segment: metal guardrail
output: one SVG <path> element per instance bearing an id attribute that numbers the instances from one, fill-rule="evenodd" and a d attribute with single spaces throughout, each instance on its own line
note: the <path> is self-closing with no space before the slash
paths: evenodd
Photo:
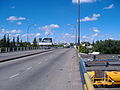
<path id="1" fill-rule="evenodd" d="M 90 77 L 87 72 L 85 65 L 85 64 L 81 58 L 80 59 L 80 63 L 79 61 L 80 65 L 80 71 L 81 77 L 83 88 L 85 90 L 95 90 L 92 84 Z"/>
<path id="2" fill-rule="evenodd" d="M 17 51 L 26 51 L 30 50 L 41 49 L 40 47 L 0 47 L 0 53 L 12 52 Z"/>

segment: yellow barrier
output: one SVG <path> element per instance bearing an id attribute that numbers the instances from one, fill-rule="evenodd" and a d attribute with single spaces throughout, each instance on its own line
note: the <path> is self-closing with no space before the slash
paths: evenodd
<path id="1" fill-rule="evenodd" d="M 84 90 L 87 90 L 87 87 L 85 83 L 84 86 Z"/>
<path id="2" fill-rule="evenodd" d="M 90 78 L 87 73 L 84 73 L 85 80 L 87 88 L 87 90 L 94 90 L 94 88 L 91 82 Z"/>

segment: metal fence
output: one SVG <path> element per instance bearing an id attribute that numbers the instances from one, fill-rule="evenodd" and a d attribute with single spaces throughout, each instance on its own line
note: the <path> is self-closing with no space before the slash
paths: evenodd
<path id="1" fill-rule="evenodd" d="M 12 48 L 8 47 L 3 47 L 1 48 L 0 49 L 0 53 L 10 52 L 19 51 L 34 50 L 37 49 L 42 49 L 39 47 L 10 47 Z"/>

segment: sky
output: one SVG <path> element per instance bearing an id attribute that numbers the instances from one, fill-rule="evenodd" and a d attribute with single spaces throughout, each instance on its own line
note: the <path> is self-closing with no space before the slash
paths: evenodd
<path id="1" fill-rule="evenodd" d="M 77 26 L 78 18 L 77 20 L 78 14 L 78 0 L 0 0 L 0 38 L 2 38 L 4 34 L 9 34 L 10 38 L 16 37 L 18 36 L 24 41 L 26 41 L 27 33 L 29 37 L 29 41 L 32 42 L 34 37 L 39 38 L 44 38 L 48 37 L 49 38 L 53 38 L 53 41 L 59 43 L 66 43 L 75 42 L 75 38 Z M 120 17 L 120 11 L 119 13 L 120 7 L 120 0 L 80 0 L 80 35 L 81 41 L 87 41 L 92 42 L 98 40 L 103 40 L 108 39 L 119 40 L 120 36 L 119 30 L 120 28 L 119 22 L 120 20 L 119 15 Z"/>

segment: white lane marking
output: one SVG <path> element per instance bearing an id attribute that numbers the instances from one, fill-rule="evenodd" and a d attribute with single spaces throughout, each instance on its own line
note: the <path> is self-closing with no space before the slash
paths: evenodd
<path id="1" fill-rule="evenodd" d="M 19 75 L 19 73 L 18 73 L 14 75 L 9 77 L 9 78 L 13 78 Z"/>
<path id="2" fill-rule="evenodd" d="M 27 70 L 33 69 L 32 68 L 32 67 L 28 67 Z"/>
<path id="3" fill-rule="evenodd" d="M 43 63 L 41 62 L 37 63 L 39 64 Z"/>

